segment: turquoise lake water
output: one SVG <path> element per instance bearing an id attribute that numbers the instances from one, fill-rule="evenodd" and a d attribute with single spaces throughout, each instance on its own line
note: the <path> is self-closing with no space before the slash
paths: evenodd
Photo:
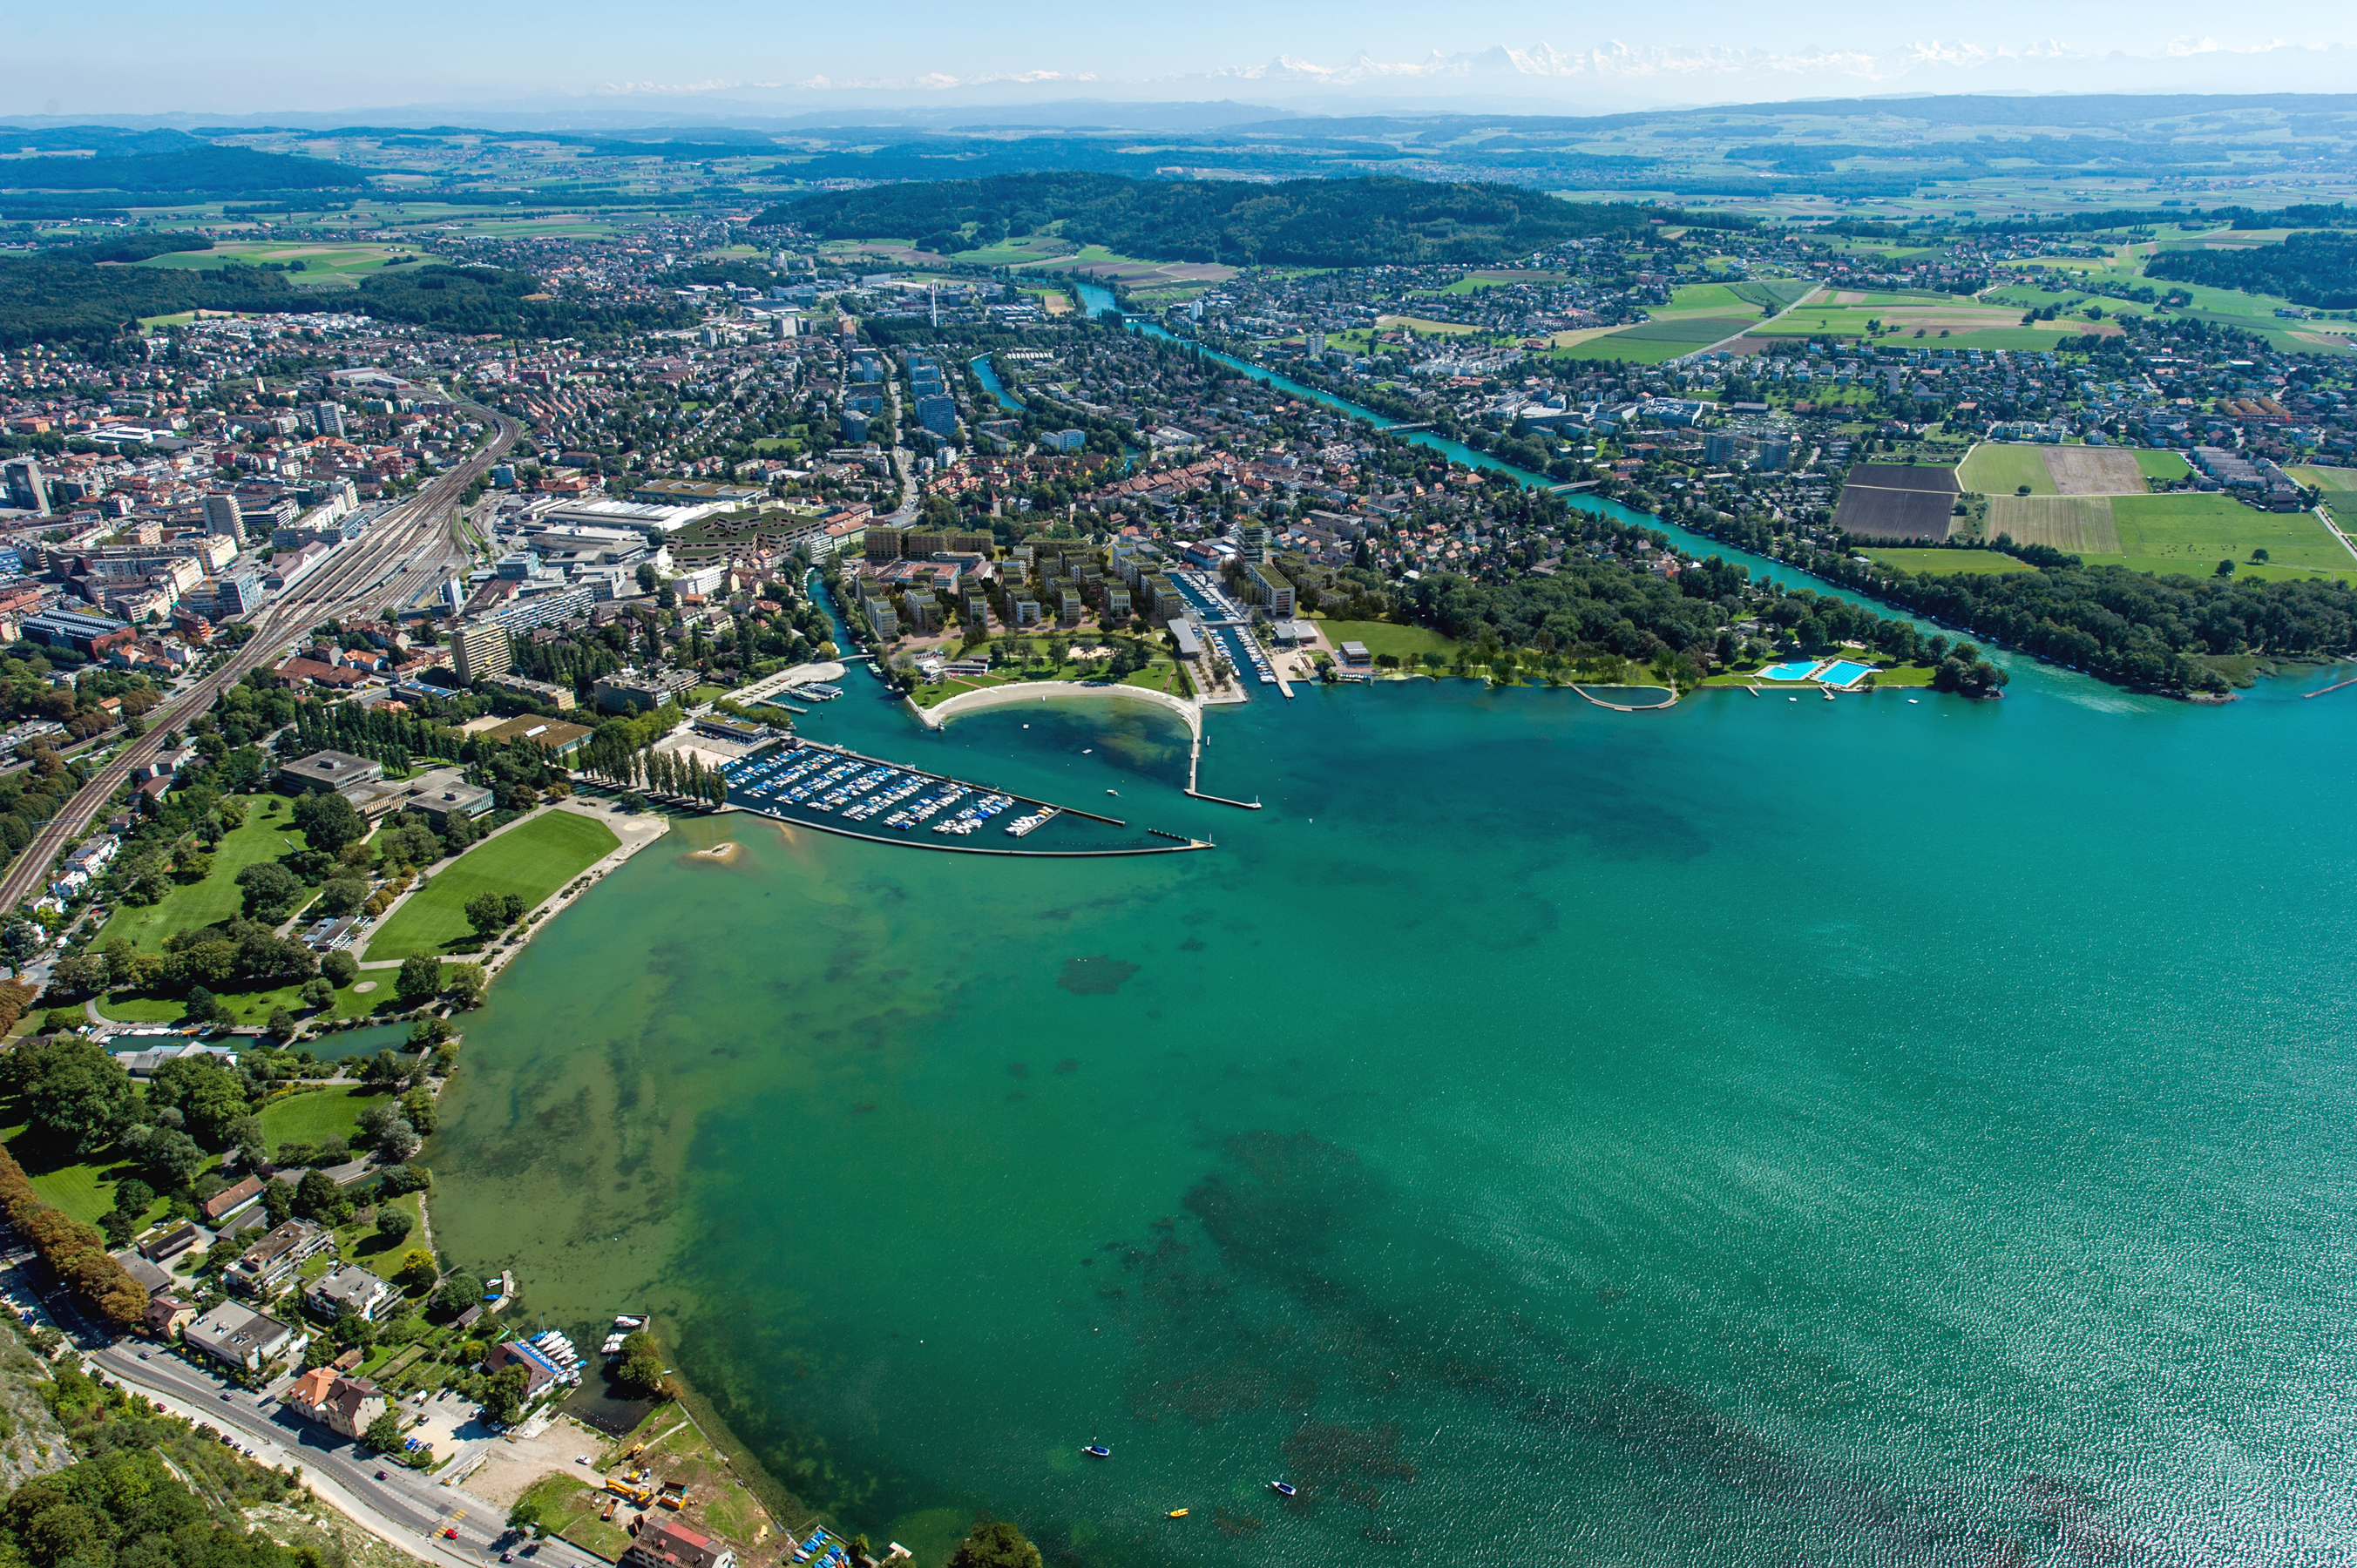
<path id="1" fill-rule="evenodd" d="M 2357 1539 L 2351 1434 L 2357 1086 L 2349 1045 L 2355 690 L 2301 702 L 2325 674 L 2266 685 L 2223 710 L 2165 704 L 2029 666 L 2001 703 L 1707 692 L 1660 714 L 1608 714 L 1566 693 L 1421 682 L 1325 690 L 1212 714 L 1202 788 L 1268 804 L 1255 814 L 1187 800 L 1178 725 L 1140 707 L 1025 705 L 923 731 L 856 674 L 805 733 L 1030 793 L 1219 842 L 1209 854 L 1079 863 L 997 861 L 866 845 L 732 818 L 688 822 L 554 921 L 474 1017 L 435 1156 L 436 1234 L 461 1262 L 518 1267 L 532 1312 L 584 1328 L 639 1309 L 776 1479 L 840 1525 L 938 1554 L 982 1506 L 1022 1522 L 1059 1562 L 1136 1564 L 2346 1562 Z M 726 865 L 684 853 L 726 838 L 742 849 Z"/>

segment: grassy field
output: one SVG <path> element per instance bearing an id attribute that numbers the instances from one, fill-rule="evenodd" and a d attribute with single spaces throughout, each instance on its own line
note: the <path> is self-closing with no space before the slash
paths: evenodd
<path id="1" fill-rule="evenodd" d="M 2186 478 L 2192 472 L 2187 459 L 2174 451 L 2139 448 L 2136 450 L 2135 455 L 2139 470 L 2147 478 L 2171 482 Z"/>
<path id="2" fill-rule="evenodd" d="M 231 262 L 251 263 L 303 262 L 304 271 L 286 274 L 289 284 L 297 287 L 336 287 L 355 285 L 361 277 L 382 269 L 404 246 L 233 241 L 216 244 L 212 251 L 177 252 L 151 258 L 135 264 L 145 267 L 181 270 L 213 270 Z"/>
<path id="3" fill-rule="evenodd" d="M 2014 494 L 2026 484 L 2033 495 L 2055 495 L 2056 487 L 2045 463 L 2042 450 L 2038 446 L 1984 443 L 1976 446 L 1959 469 L 1958 478 L 1963 489 L 1996 497 Z"/>
<path id="4" fill-rule="evenodd" d="M 1863 553 L 1883 564 L 1911 573 L 1989 575 L 2036 570 L 2016 558 L 1995 551 L 1952 549 L 1874 548 Z"/>
<path id="5" fill-rule="evenodd" d="M 2120 547 L 2113 512 L 2114 502 L 2123 498 L 2101 496 L 2015 496 L 2009 493 L 1989 497 L 1986 533 L 1989 538 L 2004 532 L 2021 544 L 2041 544 L 2084 556 L 2116 554 Z"/>
<path id="6" fill-rule="evenodd" d="M 264 1025 L 274 1010 L 282 1008 L 299 1018 L 306 1013 L 298 984 L 261 990 L 219 993 L 218 999 L 230 1008 L 240 1024 Z M 108 995 L 100 999 L 99 1010 L 105 1018 L 126 1023 L 176 1023 L 184 1019 L 186 1004 L 179 998 L 124 995 Z M 338 1018 L 363 1017 L 377 1010 L 396 1008 L 388 975 L 363 975 L 361 981 L 336 992 L 335 1004 L 325 1015 Z M 373 979 L 378 983 L 371 992 L 361 993 L 357 986 Z"/>
<path id="7" fill-rule="evenodd" d="M 1435 652 L 1453 660 L 1462 646 L 1427 628 L 1381 622 L 1323 620 L 1318 623 L 1329 643 L 1337 648 L 1344 641 L 1360 641 L 1376 657 L 1390 654 L 1405 659 Z"/>
<path id="8" fill-rule="evenodd" d="M 1740 334 L 1756 323 L 1757 318 L 1702 316 L 1661 318 L 1616 330 L 1602 336 L 1587 338 L 1554 351 L 1554 358 L 1576 360 L 1612 360 L 1657 364 Z"/>
<path id="9" fill-rule="evenodd" d="M 2287 467 L 2285 471 L 2299 483 L 2311 489 L 2332 492 L 2345 492 L 2357 491 L 2357 468 L 2305 465 Z"/>
<path id="10" fill-rule="evenodd" d="M 2222 558 L 2238 562 L 2238 570 L 2267 576 L 2300 575 L 2315 572 L 2357 580 L 2357 563 L 2311 512 L 2263 513 L 2215 493 L 2111 498 L 2112 517 L 2119 538 L 2119 562 L 2137 570 L 2208 576 Z M 2270 559 L 2264 568 L 2246 565 L 2253 549 L 2266 549 Z"/>
<path id="11" fill-rule="evenodd" d="M 472 935 L 463 909 L 468 900 L 485 891 L 515 895 L 534 907 L 584 869 L 619 846 L 619 840 L 603 824 L 571 811 L 549 811 L 472 849 L 447 869 L 435 875 L 426 887 L 405 902 L 380 929 L 366 952 L 369 961 L 404 958 L 417 953 L 438 953 Z"/>
<path id="12" fill-rule="evenodd" d="M 296 1092 L 269 1102 L 260 1113 L 265 1142 L 274 1150 L 285 1143 L 316 1144 L 331 1137 L 350 1137 L 358 1129 L 361 1116 L 374 1106 L 392 1102 L 393 1095 L 340 1088 Z"/>
<path id="13" fill-rule="evenodd" d="M 139 951 L 159 951 L 165 938 L 178 930 L 214 924 L 242 911 L 242 898 L 234 878 L 245 866 L 308 846 L 303 833 L 291 825 L 291 802 L 268 795 L 247 799 L 247 822 L 227 834 L 214 852 L 212 871 L 200 884 L 177 886 L 157 904 L 145 908 L 120 906 L 99 936 L 99 944 L 120 938 L 128 939 Z"/>

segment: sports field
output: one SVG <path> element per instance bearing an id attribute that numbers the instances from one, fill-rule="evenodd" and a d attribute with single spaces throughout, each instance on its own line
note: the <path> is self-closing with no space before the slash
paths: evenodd
<path id="1" fill-rule="evenodd" d="M 1886 565 L 1911 573 L 1987 575 L 2031 571 L 2036 569 L 2009 555 L 1994 551 L 1961 549 L 1868 548 L 1863 553 Z"/>
<path id="2" fill-rule="evenodd" d="M 603 824 L 572 811 L 550 811 L 472 849 L 407 901 L 382 926 L 367 950 L 368 961 L 406 958 L 416 953 L 440 953 L 473 935 L 463 908 L 467 901 L 486 891 L 514 895 L 535 907 L 577 874 L 619 846 L 619 839 Z"/>

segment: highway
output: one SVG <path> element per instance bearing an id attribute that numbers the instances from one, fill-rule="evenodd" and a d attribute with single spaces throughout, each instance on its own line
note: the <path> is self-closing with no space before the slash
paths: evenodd
<path id="1" fill-rule="evenodd" d="M 228 686 L 279 654 L 290 639 L 322 621 L 404 602 L 468 557 L 455 536 L 456 506 L 464 491 L 511 447 L 522 434 L 518 422 L 479 405 L 467 405 L 494 427 L 490 441 L 379 519 L 361 537 L 341 547 L 325 564 L 248 618 L 255 633 L 215 671 L 168 697 L 146 715 L 147 733 L 124 747 L 70 799 L 0 878 L 0 910 L 13 909 L 42 891 L 57 856 L 80 835 L 135 767 L 156 754 L 167 731 L 184 728 Z"/>

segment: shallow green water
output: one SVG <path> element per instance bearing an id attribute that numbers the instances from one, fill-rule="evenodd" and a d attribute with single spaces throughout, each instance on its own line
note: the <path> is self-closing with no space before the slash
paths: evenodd
<path id="1" fill-rule="evenodd" d="M 436 1233 L 462 1262 L 514 1265 L 552 1324 L 652 1309 L 683 1368 L 779 1478 L 847 1528 L 930 1547 L 986 1505 L 1087 1563 L 2324 1562 L 2351 1554 L 2352 1075 L 2349 1060 L 2352 693 L 2304 703 L 2281 687 L 2219 712 L 2126 698 L 2028 670 L 2003 704 L 1706 694 L 1664 715 L 1615 715 L 1563 693 L 1485 693 L 1465 682 L 1321 691 L 1213 715 L 1202 787 L 1269 803 L 1254 814 L 1186 800 L 1183 734 L 1158 714 L 1000 711 L 927 735 L 864 689 L 813 715 L 810 734 L 1083 805 L 1115 787 L 1134 821 L 1219 840 L 1218 853 L 1083 863 L 1009 863 L 855 844 L 735 820 L 686 826 L 567 913 L 507 973 L 474 1025 L 435 1156 Z M 746 847 L 733 867 L 679 857 L 724 836 Z"/>

